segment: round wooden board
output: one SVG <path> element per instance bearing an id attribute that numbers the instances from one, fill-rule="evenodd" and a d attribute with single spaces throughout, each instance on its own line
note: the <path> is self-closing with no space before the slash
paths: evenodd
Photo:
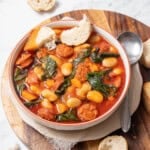
<path id="1" fill-rule="evenodd" d="M 47 22 L 59 20 L 65 16 L 72 17 L 78 20 L 81 19 L 83 14 L 85 14 L 90 18 L 91 22 L 104 29 L 112 34 L 116 37 L 122 32 L 127 31 L 131 31 L 137 33 L 142 39 L 144 41 L 150 38 L 150 28 L 134 19 L 117 13 L 107 11 L 93 10 L 77 10 L 79 11 L 74 11 L 62 14 L 47 20 L 43 22 Z M 6 65 L 1 84 L 1 93 L 3 105 L 7 117 L 11 127 L 19 138 L 29 149 L 34 150 L 53 150 L 53 145 L 52 145 L 47 141 L 45 137 L 40 134 L 25 123 L 23 122 L 15 108 L 12 103 L 10 99 L 9 94 L 4 94 L 7 93 L 3 91 L 7 85 L 6 84 L 7 77 L 6 79 L 7 62 Z M 129 150 L 149 150 L 150 148 L 150 117 L 145 111 L 143 107 L 142 103 L 141 103 L 138 109 L 134 114 L 132 117 L 132 124 L 131 129 L 128 133 L 124 133 L 120 130 L 118 130 L 111 134 L 123 135 L 127 139 L 129 146 Z M 95 140 L 97 141 L 89 141 L 80 143 L 76 145 L 73 149 L 76 150 L 80 150 L 78 149 L 85 150 L 97 150 L 98 146 L 99 140 Z M 146 69 L 141 66 L 141 70 L 144 81 L 146 81 L 150 80 L 150 70 Z"/>

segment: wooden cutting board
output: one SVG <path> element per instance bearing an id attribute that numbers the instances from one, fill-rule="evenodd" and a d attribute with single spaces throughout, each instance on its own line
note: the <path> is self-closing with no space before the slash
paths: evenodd
<path id="1" fill-rule="evenodd" d="M 58 16 L 54 17 L 43 22 L 43 23 L 47 23 L 47 22 L 59 20 L 65 16 L 72 17 L 78 20 L 81 19 L 83 14 L 85 14 L 90 18 L 91 22 L 104 29 L 112 34 L 116 37 L 121 33 L 125 31 L 131 31 L 137 33 L 142 39 L 144 41 L 150 38 L 150 27 L 147 26 L 137 21 L 132 18 L 116 13 L 107 11 L 93 10 L 77 10 L 79 11 L 74 11 L 58 15 Z M 45 137 L 40 134 L 25 123 L 23 122 L 12 103 L 10 99 L 9 95 L 4 94 L 3 90 L 6 85 L 5 81 L 6 77 L 6 73 L 4 70 L 4 72 L 1 85 L 1 93 L 3 106 L 6 113 L 6 115 L 10 125 L 16 134 L 19 138 L 29 149 L 34 150 L 53 150 L 53 145 L 49 143 L 48 142 Z M 114 133 L 111 133 L 111 135 L 117 134 L 118 135 L 122 135 L 127 139 L 129 146 L 129 150 L 150 150 L 150 117 L 145 111 L 142 102 L 141 103 L 138 109 L 134 114 L 132 117 L 132 124 L 131 129 L 128 133 L 124 133 L 120 130 L 115 131 Z M 76 145 L 73 149 L 76 150 L 97 150 L 100 139 L 95 141 L 89 141 L 80 143 Z M 145 67 L 140 66 L 142 74 L 144 81 L 146 81 L 150 80 L 150 68 L 149 70 L 144 68 Z M 7 67 L 7 62 L 6 64 L 5 71 Z"/>

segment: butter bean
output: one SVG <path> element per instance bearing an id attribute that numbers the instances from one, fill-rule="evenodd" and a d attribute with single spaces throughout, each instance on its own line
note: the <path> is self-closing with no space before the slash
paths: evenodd
<path id="1" fill-rule="evenodd" d="M 45 108 L 51 109 L 52 110 L 53 109 L 53 105 L 51 103 L 48 99 L 43 99 L 41 103 L 41 105 Z"/>
<path id="2" fill-rule="evenodd" d="M 42 68 L 43 67 L 38 66 L 34 68 L 34 72 L 38 77 L 40 80 L 42 76 L 43 76 L 44 72 Z"/>
<path id="3" fill-rule="evenodd" d="M 63 113 L 69 108 L 63 103 L 57 103 L 56 106 L 58 113 L 59 114 Z"/>
<path id="4" fill-rule="evenodd" d="M 103 100 L 103 95 L 99 92 L 95 90 L 91 90 L 93 91 L 89 91 L 87 95 L 87 99 L 94 102 L 99 103 L 101 103 Z"/>
<path id="5" fill-rule="evenodd" d="M 46 98 L 50 101 L 54 101 L 57 100 L 58 97 L 57 96 L 54 92 L 48 89 L 44 89 L 41 93 L 42 96 Z"/>
<path id="6" fill-rule="evenodd" d="M 69 98 L 67 101 L 67 105 L 69 108 L 73 108 L 77 107 L 81 105 L 81 100 L 77 98 Z"/>
<path id="7" fill-rule="evenodd" d="M 61 71 L 65 77 L 66 76 L 67 76 L 71 74 L 72 70 L 72 63 L 64 63 L 61 67 Z"/>
<path id="8" fill-rule="evenodd" d="M 116 58 L 112 57 L 107 58 L 103 59 L 102 64 L 104 67 L 111 67 L 109 68 L 114 67 L 116 66 L 118 62 Z"/>

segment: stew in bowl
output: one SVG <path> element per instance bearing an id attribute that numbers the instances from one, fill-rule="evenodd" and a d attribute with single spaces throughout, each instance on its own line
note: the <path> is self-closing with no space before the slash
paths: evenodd
<path id="1" fill-rule="evenodd" d="M 68 39 L 63 41 L 66 37 L 66 32 L 79 27 L 63 26 L 57 26 L 51 27 L 48 25 L 33 29 L 24 43 L 14 62 L 13 69 L 13 80 L 14 88 L 20 101 L 30 112 L 45 122 L 44 125 L 48 122 L 53 125 L 47 125 L 53 128 L 66 130 L 81 129 L 89 127 L 102 121 L 112 114 L 117 108 L 121 102 L 128 86 L 130 70 L 127 58 L 120 44 L 112 37 L 111 38 L 119 45 L 117 46 L 113 45 L 103 34 L 111 35 L 102 30 L 102 34 L 98 32 L 98 27 L 92 27 L 89 35 L 85 41 L 79 44 L 75 41 L 73 44 L 67 43 Z M 71 41 L 74 34 L 73 33 L 69 35 Z M 83 125 L 89 122 L 92 122 L 88 125 Z M 59 127 L 54 127 L 55 123 Z M 66 126 L 61 128 L 59 125 Z M 81 127 L 74 128 L 76 125 Z M 73 127 L 68 128 L 69 125 Z"/>

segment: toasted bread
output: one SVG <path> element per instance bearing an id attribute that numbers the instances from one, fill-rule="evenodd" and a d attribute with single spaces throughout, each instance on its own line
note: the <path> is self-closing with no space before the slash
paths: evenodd
<path id="1" fill-rule="evenodd" d="M 147 112 L 150 114 L 150 82 L 145 82 L 143 86 L 143 100 L 144 106 Z"/>
<path id="2" fill-rule="evenodd" d="M 146 68 L 150 68 L 150 39 L 148 40 L 145 42 L 144 41 L 143 49 L 143 53 L 141 58 L 141 62 Z"/>
<path id="3" fill-rule="evenodd" d="M 28 0 L 28 4 L 34 9 L 32 10 L 39 11 L 47 11 L 52 9 L 55 4 L 55 0 Z"/>
<path id="4" fill-rule="evenodd" d="M 66 30 L 61 33 L 61 39 L 62 43 L 64 43 L 68 45 L 78 45 L 84 43 L 89 37 L 91 33 L 92 27 L 90 21 L 86 15 L 84 15 L 82 20 L 80 21 L 78 26 L 71 29 Z"/>
<path id="5" fill-rule="evenodd" d="M 101 141 L 99 145 L 98 150 L 128 150 L 127 142 L 125 138 L 123 136 L 119 136 L 115 135 L 116 136 L 109 136 L 105 138 Z"/>
<path id="6" fill-rule="evenodd" d="M 50 41 L 52 41 L 56 39 L 56 35 L 54 31 L 49 27 L 43 26 L 45 27 L 41 27 L 36 38 L 36 44 L 40 47 L 46 43 Z"/>
<path id="7" fill-rule="evenodd" d="M 54 31 L 49 27 L 43 26 L 44 27 L 34 29 L 31 33 L 30 37 L 28 39 L 26 44 L 25 45 L 24 49 L 26 52 L 26 50 L 28 51 L 35 50 L 45 44 L 51 41 L 55 41 L 56 36 Z M 51 46 L 50 44 L 49 48 Z"/>

